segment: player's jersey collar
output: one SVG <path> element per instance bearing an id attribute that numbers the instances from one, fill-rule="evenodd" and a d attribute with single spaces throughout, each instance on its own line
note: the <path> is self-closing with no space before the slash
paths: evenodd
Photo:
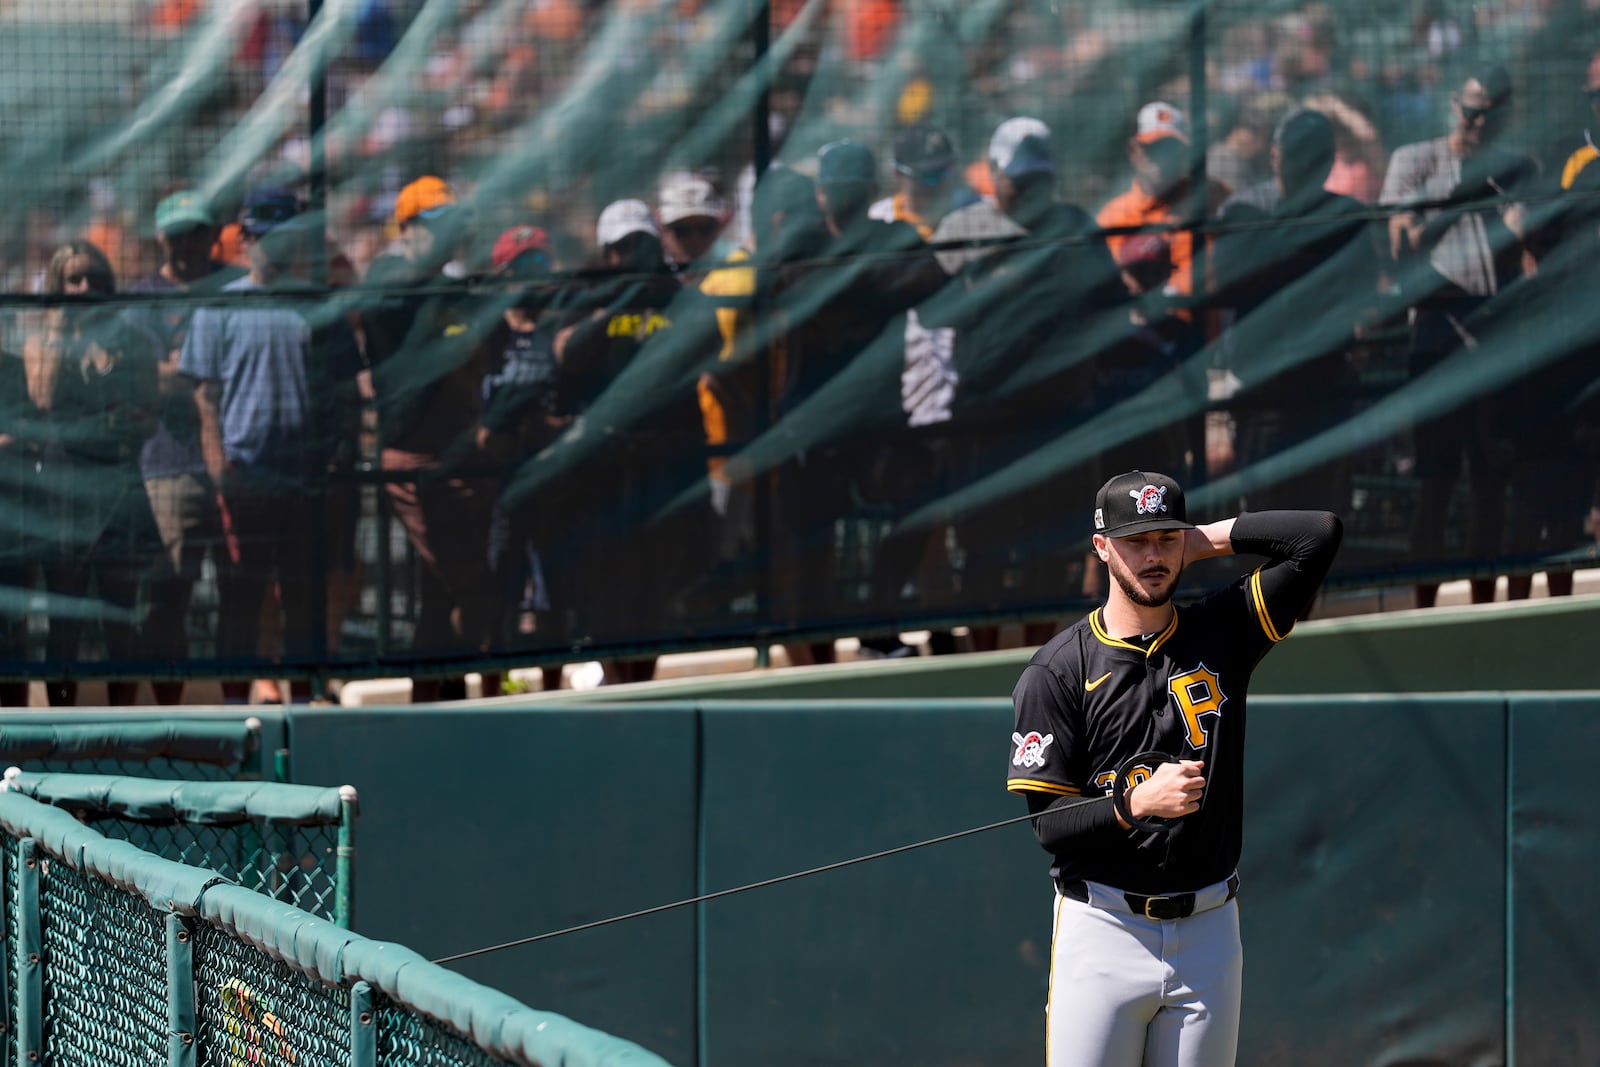
<path id="1" fill-rule="evenodd" d="M 1137 644 L 1109 635 L 1102 622 L 1102 608 L 1096 608 L 1089 614 L 1089 623 L 1094 636 L 1102 643 L 1109 646 L 1129 649 L 1147 657 L 1154 654 L 1175 632 L 1178 626 L 1179 614 L 1175 609 L 1167 627 L 1152 640 L 1148 650 Z"/>

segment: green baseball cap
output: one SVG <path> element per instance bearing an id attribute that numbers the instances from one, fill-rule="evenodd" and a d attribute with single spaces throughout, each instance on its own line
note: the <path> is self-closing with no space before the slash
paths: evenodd
<path id="1" fill-rule="evenodd" d="M 833 186 L 859 184 L 871 184 L 877 182 L 877 168 L 875 156 L 865 145 L 849 140 L 840 140 L 825 145 L 818 151 L 818 183 L 824 186 Z"/>
<path id="2" fill-rule="evenodd" d="M 173 194 L 159 202 L 155 210 L 155 225 L 158 232 L 167 235 L 197 227 L 215 228 L 215 220 L 206 201 L 199 193 L 185 190 Z"/>

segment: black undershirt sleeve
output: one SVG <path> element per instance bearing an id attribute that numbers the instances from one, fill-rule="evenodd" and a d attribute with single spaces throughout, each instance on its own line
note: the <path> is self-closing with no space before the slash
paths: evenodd
<path id="1" fill-rule="evenodd" d="M 1037 792 L 1028 792 L 1026 796 L 1031 814 L 1044 813 L 1032 823 L 1041 846 L 1053 854 L 1066 852 L 1088 845 L 1091 841 L 1104 839 L 1107 834 L 1125 837 L 1127 833 L 1118 823 L 1111 798 L 1057 797 Z"/>
<path id="2" fill-rule="evenodd" d="M 1285 634 L 1314 598 L 1336 555 L 1342 539 L 1342 522 L 1335 514 L 1319 511 L 1267 511 L 1255 513 L 1243 512 L 1236 518 L 1230 538 L 1235 553 L 1265 555 L 1271 560 L 1261 568 L 1260 582 L 1262 594 L 1271 611 L 1274 624 Z"/>

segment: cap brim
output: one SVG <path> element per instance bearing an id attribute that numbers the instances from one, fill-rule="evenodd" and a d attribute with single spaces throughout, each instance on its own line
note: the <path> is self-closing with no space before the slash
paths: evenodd
<path id="1" fill-rule="evenodd" d="M 1022 177 L 1033 174 L 1054 174 L 1057 169 L 1053 163 L 1042 161 L 1031 162 L 1018 164 L 1014 163 L 1001 169 L 1006 176 L 1013 178 Z"/>
<path id="2" fill-rule="evenodd" d="M 658 212 L 662 226 L 668 226 L 689 219 L 708 219 L 720 222 L 721 214 L 718 210 L 711 208 L 697 208 L 689 210 L 669 211 Z"/>
<path id="3" fill-rule="evenodd" d="M 1098 531 L 1104 537 L 1119 538 L 1141 533 L 1168 530 L 1185 530 L 1197 528 L 1193 524 L 1175 519 L 1146 519 L 1124 524 L 1108 530 Z"/>
<path id="4" fill-rule="evenodd" d="M 1148 145 L 1164 139 L 1172 139 L 1177 140 L 1185 144 L 1189 143 L 1187 136 L 1175 129 L 1164 128 L 1137 134 L 1136 139 L 1139 143 Z"/>
<path id="5" fill-rule="evenodd" d="M 601 241 L 602 247 L 609 248 L 633 236 L 643 234 L 659 240 L 660 236 L 659 231 L 642 225 L 636 225 L 627 228 L 617 233 L 609 234 Z"/>
<path id="6" fill-rule="evenodd" d="M 164 220 L 157 227 L 158 231 L 166 236 L 190 230 L 204 228 L 214 228 L 215 223 L 208 218 L 193 216 L 181 216 Z"/>

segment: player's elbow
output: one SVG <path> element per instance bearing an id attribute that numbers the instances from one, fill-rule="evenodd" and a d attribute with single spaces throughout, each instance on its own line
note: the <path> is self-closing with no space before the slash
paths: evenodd
<path id="1" fill-rule="evenodd" d="M 1341 545 L 1344 529 L 1343 522 L 1337 514 L 1330 512 L 1316 512 L 1313 533 L 1319 542 L 1327 544 L 1330 550 L 1335 550 Z"/>
<path id="2" fill-rule="evenodd" d="M 1344 530 L 1343 522 L 1337 514 L 1319 511 L 1310 513 L 1304 544 L 1310 549 L 1311 566 L 1324 574 L 1341 546 Z"/>

